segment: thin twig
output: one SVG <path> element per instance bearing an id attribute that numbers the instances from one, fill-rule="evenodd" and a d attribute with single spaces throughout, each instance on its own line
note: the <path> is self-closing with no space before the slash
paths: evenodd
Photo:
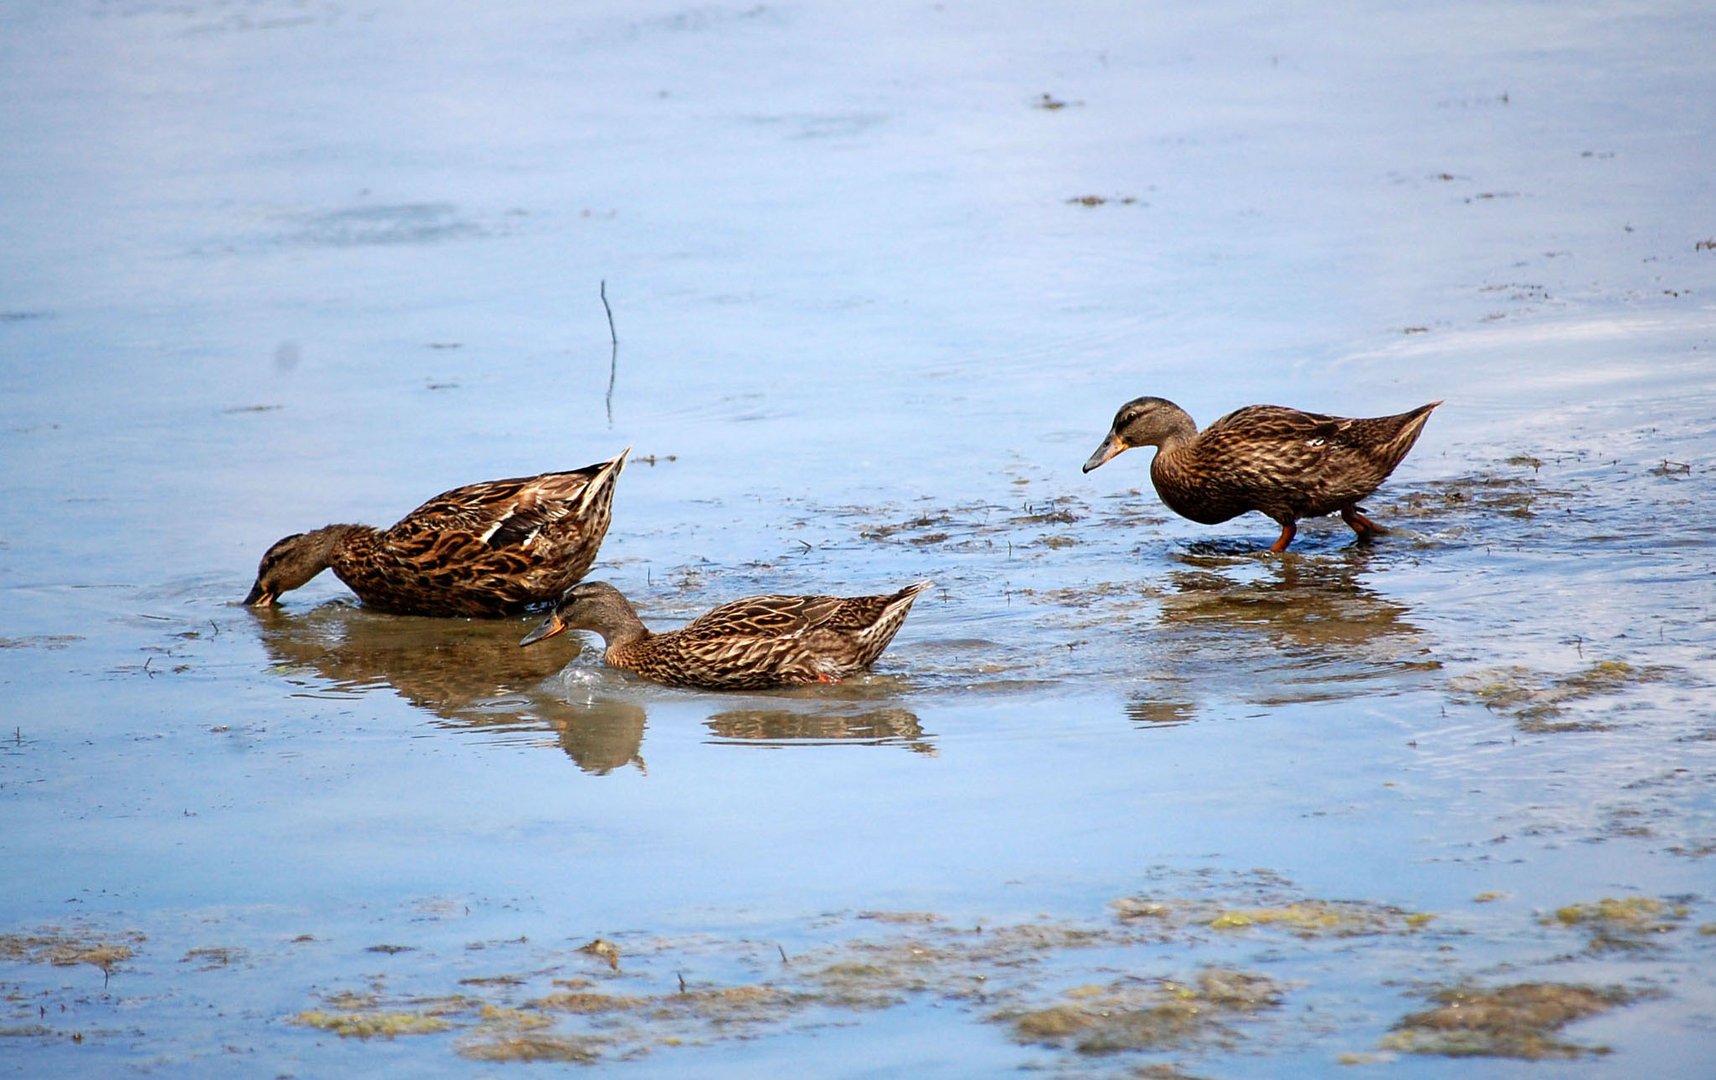
<path id="1" fill-rule="evenodd" d="M 613 424 L 613 409 L 612 402 L 617 373 L 617 353 L 618 343 L 612 310 L 605 293 L 605 279 L 601 279 L 599 291 L 610 327 L 611 346 L 610 365 L 610 377 L 606 397 L 606 408 L 608 424 L 611 430 Z"/>
<path id="2" fill-rule="evenodd" d="M 605 293 L 605 278 L 600 281 L 600 294 L 606 313 L 610 328 L 611 341 L 617 347 L 617 337 L 612 310 Z"/>

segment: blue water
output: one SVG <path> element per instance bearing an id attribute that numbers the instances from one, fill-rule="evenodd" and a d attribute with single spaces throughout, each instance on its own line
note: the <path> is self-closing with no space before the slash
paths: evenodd
<path id="1" fill-rule="evenodd" d="M 0 246 L 0 863 L 0 934 L 146 938 L 113 971 L 0 959 L 9 1075 L 472 1075 L 508 1071 L 459 1057 L 475 1006 L 446 1034 L 359 1041 L 290 1022 L 344 991 L 374 992 L 383 1008 L 456 992 L 516 1007 L 568 977 L 630 995 L 788 979 L 769 958 L 877 946 L 913 932 L 861 912 L 922 912 L 942 926 L 1118 928 L 1112 902 L 1137 895 L 1238 906 L 1345 899 L 1435 915 L 1426 931 L 1341 940 L 1199 930 L 974 966 L 1027 1005 L 1118 978 L 1190 978 L 1210 963 L 1261 971 L 1287 986 L 1280 1008 L 1236 1025 L 1237 1040 L 1099 1057 L 1011 1042 L 996 1009 L 932 983 L 888 1009 L 811 1011 L 602 1060 L 617 1075 L 991 1075 L 1027 1067 L 1105 1076 L 1171 1060 L 1194 1076 L 1326 1075 L 1340 1054 L 1370 1055 L 1424 986 L 1552 979 L 1662 991 L 1562 1034 L 1614 1052 L 1557 1064 L 1558 1076 L 1697 1076 L 1711 1054 L 1712 684 L 1713 327 L 1711 15 L 1698 5 L 1320 9 L 878 5 L 602 6 L 254 3 L 16 5 L 0 38 Z M 845 687 L 734 698 L 646 687 L 562 639 L 519 652 L 527 625 L 398 620 L 363 611 L 329 574 L 262 614 L 236 606 L 272 540 L 334 520 L 384 524 L 454 484 L 602 461 L 633 446 L 597 570 L 664 627 L 747 592 L 877 592 L 935 578 L 873 677 Z M 1306 523 L 1288 557 L 1257 557 L 1276 529 L 1257 515 L 1209 529 L 1169 515 L 1147 485 L 1148 450 L 1079 473 L 1120 403 L 1143 392 L 1171 396 L 1203 423 L 1254 400 L 1367 416 L 1444 399 L 1413 454 L 1369 507 L 1396 534 L 1363 551 L 1337 521 Z M 1544 913 L 1609 896 L 1676 898 L 1685 914 L 1646 951 L 1598 954 Z M 1537 1075 L 1540 1065 L 1381 1055 L 1391 1075 Z M 1559 706 L 1548 729 L 1483 689 L 1507 684 Z M 1617 683 L 1566 696 L 1566 681 L 1604 661 L 1629 665 Z M 614 975 L 575 950 L 600 935 L 629 957 Z M 475 989 L 459 980 L 506 973 L 525 983 Z"/>

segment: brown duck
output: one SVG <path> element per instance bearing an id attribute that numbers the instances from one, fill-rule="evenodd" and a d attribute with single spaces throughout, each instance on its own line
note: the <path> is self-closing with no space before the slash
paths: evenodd
<path id="1" fill-rule="evenodd" d="M 835 682 L 869 668 L 896 635 L 916 597 L 933 583 L 921 580 L 889 595 L 851 597 L 767 595 L 750 597 L 719 606 L 678 630 L 652 634 L 623 595 L 606 582 L 582 582 L 569 590 L 541 625 L 520 642 L 525 646 L 571 629 L 594 631 L 605 640 L 604 662 L 667 685 L 705 689 L 758 689 L 818 682 Z"/>
<path id="2" fill-rule="evenodd" d="M 392 613 L 437 616 L 494 617 L 512 615 L 551 603 L 588 571 L 608 529 L 615 483 L 630 449 L 610 460 L 578 470 L 478 483 L 450 490 L 426 502 L 384 531 L 367 525 L 337 524 L 280 539 L 263 555 L 255 583 L 243 603 L 266 607 L 329 567 L 368 606 Z"/>
<path id="3" fill-rule="evenodd" d="M 1158 447 L 1149 472 L 1162 503 L 1177 514 L 1203 524 L 1216 524 L 1255 509 L 1279 523 L 1282 532 L 1269 551 L 1282 553 L 1294 539 L 1298 519 L 1337 512 L 1363 542 L 1386 530 L 1367 518 L 1357 502 L 1373 493 L 1407 455 L 1439 400 L 1394 416 L 1352 419 L 1269 405 L 1245 406 L 1219 419 L 1200 432 L 1186 411 L 1166 399 L 1146 396 L 1130 401 L 1119 410 L 1106 438 L 1082 468 L 1087 473 L 1131 447 Z"/>

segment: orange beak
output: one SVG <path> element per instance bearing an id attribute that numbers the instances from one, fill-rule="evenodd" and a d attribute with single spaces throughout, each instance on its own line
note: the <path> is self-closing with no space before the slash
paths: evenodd
<path id="1" fill-rule="evenodd" d="M 562 619 L 557 611 L 550 613 L 544 621 L 522 639 L 519 643 L 521 647 L 530 645 L 565 632 L 569 627 Z"/>

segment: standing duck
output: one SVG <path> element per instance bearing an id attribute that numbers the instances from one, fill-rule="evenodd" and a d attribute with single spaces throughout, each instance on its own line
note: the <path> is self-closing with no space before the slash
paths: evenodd
<path id="1" fill-rule="evenodd" d="M 630 602 L 614 587 L 604 582 L 583 582 L 570 589 L 540 626 L 520 642 L 525 646 L 571 629 L 590 630 L 604 638 L 604 662 L 666 685 L 707 689 L 758 689 L 818 682 L 835 682 L 868 668 L 891 642 L 917 596 L 933 583 L 921 580 L 890 595 L 850 597 L 768 595 L 749 597 L 719 606 L 677 630 L 653 634 L 642 623 Z"/>
<path id="2" fill-rule="evenodd" d="M 1086 474 L 1131 447 L 1158 447 L 1149 472 L 1162 503 L 1177 514 L 1203 524 L 1216 524 L 1255 509 L 1279 523 L 1282 532 L 1269 551 L 1282 553 L 1294 539 L 1298 519 L 1337 512 L 1363 542 L 1386 530 L 1367 518 L 1357 503 L 1374 492 L 1412 449 L 1437 401 L 1394 416 L 1351 419 L 1268 405 L 1245 406 L 1219 419 L 1200 432 L 1186 411 L 1164 398 L 1143 396 L 1120 408 L 1106 438 L 1082 467 Z"/>
<path id="3" fill-rule="evenodd" d="M 280 539 L 263 554 L 256 581 L 243 603 L 264 608 L 329 567 L 369 607 L 397 614 L 474 617 L 507 617 L 552 602 L 585 574 L 593 562 L 610 523 L 612 496 L 629 448 L 612 459 L 577 470 L 471 484 L 437 495 L 384 531 L 367 525 L 337 524 Z"/>

